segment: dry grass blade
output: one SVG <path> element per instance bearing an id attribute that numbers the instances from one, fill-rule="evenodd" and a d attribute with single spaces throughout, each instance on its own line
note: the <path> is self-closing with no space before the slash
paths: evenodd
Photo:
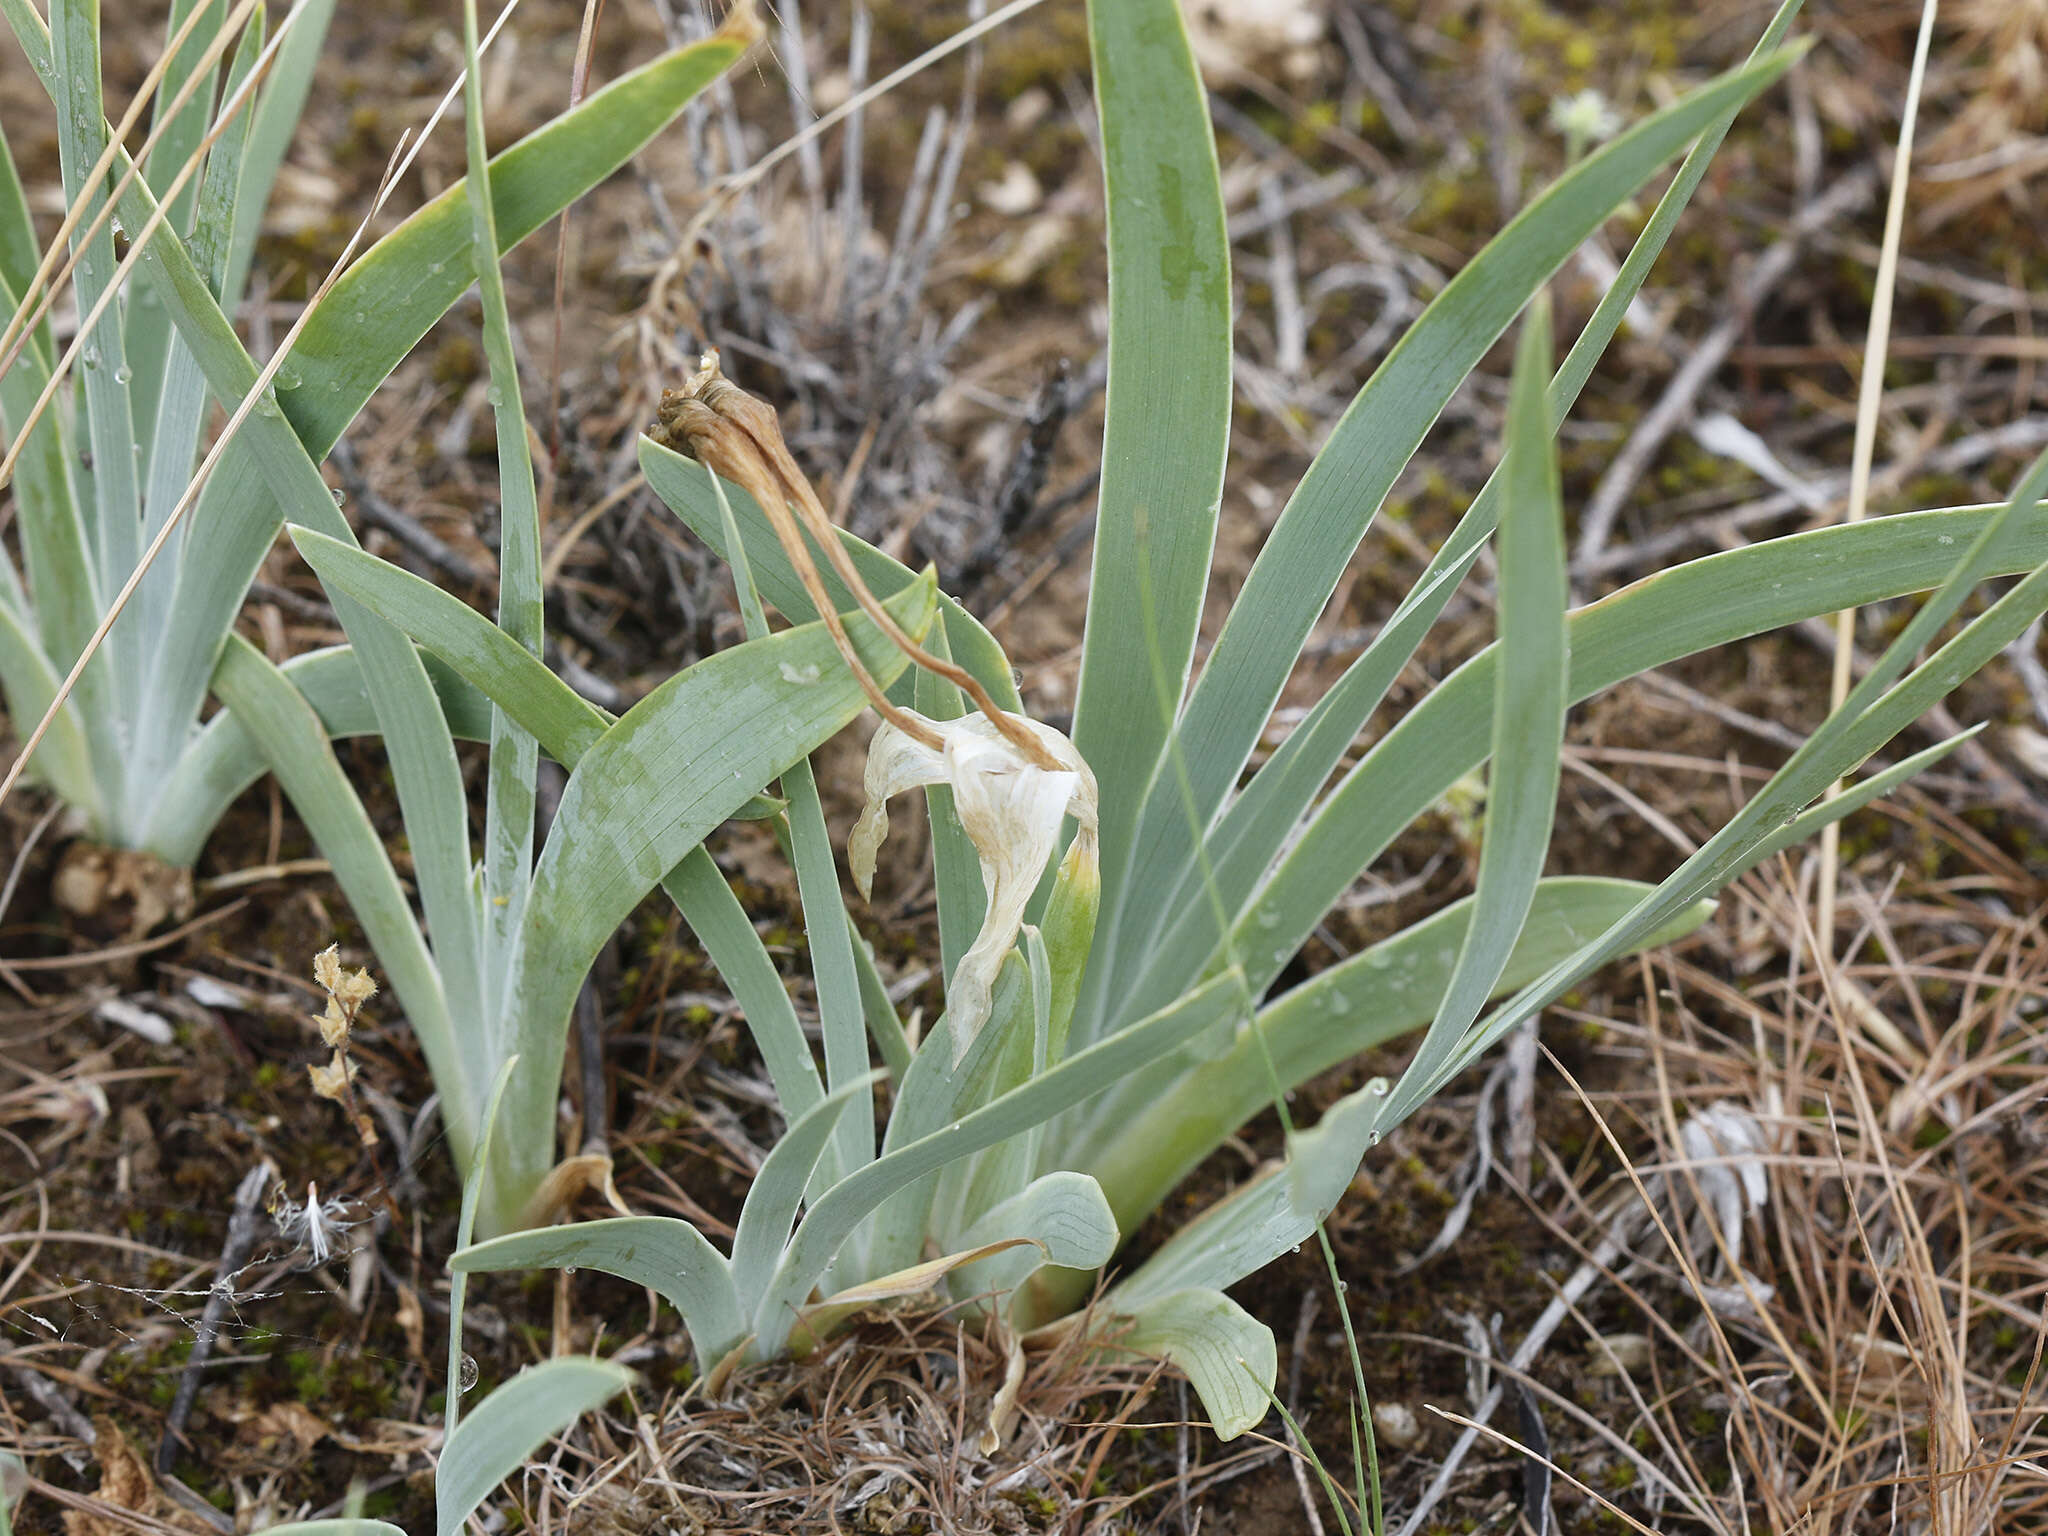
<path id="1" fill-rule="evenodd" d="M 1861 522 L 1867 509 L 1878 416 L 1882 398 L 1900 246 L 1906 209 L 1915 130 L 1939 0 L 1925 0 L 1896 143 L 1880 259 L 1875 276 L 1860 385 L 1845 522 Z M 1824 944 L 1832 947 L 1840 848 L 1840 825 L 1832 823 L 1823 830 L 1821 846 L 1821 881 L 1817 902 L 1817 925 Z M 1835 649 L 1829 708 L 1839 708 L 1848 693 L 1853 666 L 1855 610 L 1844 610 L 1836 616 Z M 1841 792 L 1839 782 L 1828 790 L 1830 800 Z"/>
<path id="2" fill-rule="evenodd" d="M 91 197 L 104 184 L 121 148 L 153 98 L 172 63 L 206 13 L 204 8 L 195 7 L 171 38 L 138 87 L 128 107 L 85 180 L 90 192 L 68 205 L 59 226 L 0 337 L 0 374 L 13 366 L 29 332 L 48 311 L 78 261 L 78 253 L 108 219 L 121 190 L 139 171 L 133 166 L 73 247 L 72 236 Z M 199 66 L 161 114 L 135 161 L 139 168 L 173 117 L 198 89 L 259 1 L 245 0 L 201 54 Z M 279 33 L 288 31 L 294 18 L 287 18 Z M 21 428 L 16 438 L 26 438 L 27 427 Z M 7 475 L 0 471 L 0 484 L 6 483 Z"/>
<path id="3" fill-rule="evenodd" d="M 601 1427 L 617 1450 L 565 1479 L 559 1494 L 579 1531 L 616 1536 L 650 1530 L 810 1532 L 909 1529 L 1049 1532 L 1094 1525 L 1091 1494 L 1104 1449 L 1151 1391 L 1156 1373 L 1094 1363 L 1077 1343 L 1033 1360 L 1010 1404 L 1015 1426 L 999 1450 L 980 1455 L 974 1428 L 1005 1389 L 1010 1357 L 999 1341 L 962 1328 L 953 1308 L 926 1308 L 881 1316 L 803 1362 L 787 1362 L 751 1372 L 744 1389 L 708 1403 L 695 1391 L 678 1394 L 634 1420 Z M 1084 1403 L 1106 1394 L 1122 1398 L 1119 1412 L 1084 1416 Z"/>
<path id="4" fill-rule="evenodd" d="M 1684 1455 L 1660 1458 L 1723 1532 L 1915 1529 L 1946 1536 L 2048 1531 L 2048 1406 L 2038 1393 L 2048 1329 L 2048 1149 L 2038 1110 L 2048 1095 L 2048 1056 L 2036 1016 L 2048 974 L 2039 909 L 1997 915 L 1956 893 L 1970 881 L 1908 882 L 1869 901 L 1851 887 L 1865 931 L 1850 952 L 1877 961 L 1834 962 L 1811 925 L 1811 882 L 1783 868 L 1758 872 L 1736 893 L 1751 919 L 1770 922 L 1786 974 L 1725 985 L 1726 957 L 1705 965 L 1669 957 L 1646 983 L 1641 1031 L 1618 1025 L 1620 1056 L 1647 1056 L 1658 1085 L 1654 1098 L 1594 1095 L 1588 1102 L 1627 1178 L 1662 1215 L 1663 1253 L 1642 1252 L 1615 1277 L 1656 1340 L 1634 1416 Z M 1879 1010 L 1914 1054 L 1881 1051 L 1862 1014 Z M 1701 1134 L 1701 1126 L 1748 1124 L 1761 1139 L 1725 1146 Z M 1948 855 L 1984 867 L 1969 845 L 1941 838 Z M 1659 1144 L 1653 1157 L 1628 1154 L 1644 1132 Z"/>
<path id="5" fill-rule="evenodd" d="M 1523 1457 L 1535 1460 L 1556 1476 L 1570 1483 L 1598 1504 L 1602 1510 L 1634 1530 L 1642 1532 L 1647 1536 L 1657 1536 L 1653 1530 L 1548 1458 L 1538 1454 L 1506 1434 L 1454 1412 L 1432 1406 L 1431 1411 L 1450 1422 L 1469 1429 L 1486 1438 L 1514 1450 Z"/>

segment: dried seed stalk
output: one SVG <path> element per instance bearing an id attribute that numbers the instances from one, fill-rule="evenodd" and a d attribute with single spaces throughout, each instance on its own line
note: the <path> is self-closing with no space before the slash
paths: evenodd
<path id="1" fill-rule="evenodd" d="M 1038 768 L 1057 772 L 1063 767 L 1028 728 L 998 706 L 978 680 L 966 670 L 927 651 L 898 625 L 861 577 L 818 496 L 786 447 L 775 410 L 722 376 L 716 350 L 704 353 L 698 370 L 680 390 L 665 391 L 659 411 L 659 435 L 751 494 L 765 514 L 835 643 L 877 712 L 908 737 L 937 752 L 942 741 L 923 719 L 891 705 L 854 651 L 815 563 L 805 533 L 815 540 L 861 609 L 914 664 L 958 686 L 1004 738 Z"/>

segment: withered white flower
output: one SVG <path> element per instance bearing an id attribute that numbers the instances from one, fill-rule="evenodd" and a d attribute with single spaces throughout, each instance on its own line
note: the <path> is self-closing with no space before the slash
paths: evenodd
<path id="1" fill-rule="evenodd" d="M 878 850 L 888 831 L 887 799 L 913 787 L 943 785 L 951 789 L 957 814 L 979 856 L 988 904 L 981 929 L 950 980 L 947 997 L 956 1065 L 989 1016 L 993 983 L 1022 926 L 1025 908 L 1046 864 L 1058 847 L 1064 816 L 1072 815 L 1080 827 L 1068 859 L 1096 859 L 1097 789 L 1092 772 L 1066 737 L 1049 726 L 1012 714 L 1006 719 L 1030 732 L 1059 769 L 1037 767 L 987 716 L 976 713 L 949 722 L 910 717 L 941 741 L 935 749 L 885 721 L 871 743 L 864 781 L 866 804 L 848 842 L 848 863 L 863 898 L 870 893 Z"/>

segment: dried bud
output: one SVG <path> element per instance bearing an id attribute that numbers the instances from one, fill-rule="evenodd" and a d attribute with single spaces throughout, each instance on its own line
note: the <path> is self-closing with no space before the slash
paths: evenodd
<path id="1" fill-rule="evenodd" d="M 313 1017 L 325 1045 L 337 1050 L 346 1045 L 349 1039 L 351 1020 L 335 997 L 330 996 L 325 1012 Z"/>
<path id="2" fill-rule="evenodd" d="M 355 1065 L 337 1049 L 330 1064 L 323 1066 L 316 1064 L 307 1067 L 313 1092 L 320 1098 L 335 1101 L 345 1100 L 350 1085 L 356 1073 Z"/>
<path id="3" fill-rule="evenodd" d="M 716 351 L 706 352 L 698 369 L 679 390 L 665 390 L 658 411 L 656 437 L 748 491 L 772 518 L 781 514 L 786 503 L 816 499 L 807 481 L 788 450 L 775 409 L 722 376 Z"/>
<path id="4" fill-rule="evenodd" d="M 338 945 L 331 945 L 313 958 L 313 973 L 317 984 L 330 995 L 335 994 L 340 986 L 343 974 L 339 959 Z"/>
<path id="5" fill-rule="evenodd" d="M 377 992 L 377 986 L 367 970 L 361 969 L 343 974 L 332 995 L 337 998 L 353 1019 L 359 1011 Z"/>

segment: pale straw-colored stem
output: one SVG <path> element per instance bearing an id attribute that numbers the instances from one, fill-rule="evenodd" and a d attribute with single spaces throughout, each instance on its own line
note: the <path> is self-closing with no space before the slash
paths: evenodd
<path id="1" fill-rule="evenodd" d="M 762 508 L 836 646 L 873 707 L 885 721 L 931 750 L 943 750 L 943 739 L 924 722 L 891 703 L 855 650 L 835 603 L 826 586 L 778 479 L 763 472 L 738 479 Z"/>
<path id="2" fill-rule="evenodd" d="M 1939 0 L 1925 0 L 1906 91 L 1890 183 L 1886 220 L 1873 289 L 1871 317 L 1863 360 L 1845 523 L 1859 523 L 1866 515 L 1891 324 L 1893 300 L 1908 191 L 1915 127 Z M 1832 955 L 1840 860 L 1840 822 L 1831 822 L 1823 829 L 1818 876 L 1816 935 L 1821 946 Z M 1855 609 L 1844 609 L 1837 614 L 1830 707 L 1838 710 L 1849 690 L 1853 662 Z M 1829 786 L 1824 799 L 1834 799 L 1843 789 L 1840 780 Z"/>
<path id="3" fill-rule="evenodd" d="M 1062 766 L 1047 750 L 1041 741 L 1012 715 L 998 707 L 981 682 L 965 669 L 932 653 L 903 631 L 865 583 L 813 489 L 784 450 L 781 456 L 788 463 L 783 472 L 790 481 L 792 500 L 807 529 L 824 549 L 835 570 L 855 598 L 857 604 L 915 664 L 959 687 L 1000 733 L 1034 765 L 1046 771 L 1062 771 Z"/>
<path id="4" fill-rule="evenodd" d="M 810 550 L 811 539 L 817 543 L 863 613 L 911 662 L 962 689 L 990 722 L 1031 764 L 1050 772 L 1064 769 L 1032 731 L 997 705 L 977 678 L 965 669 L 926 650 L 898 624 L 868 586 L 839 537 L 838 529 L 788 450 L 773 408 L 722 377 L 716 352 L 706 352 L 699 371 L 663 409 L 686 445 L 709 469 L 744 487 L 760 506 L 839 650 L 880 715 L 930 750 L 940 750 L 943 740 L 927 725 L 888 702 L 854 652 Z"/>

